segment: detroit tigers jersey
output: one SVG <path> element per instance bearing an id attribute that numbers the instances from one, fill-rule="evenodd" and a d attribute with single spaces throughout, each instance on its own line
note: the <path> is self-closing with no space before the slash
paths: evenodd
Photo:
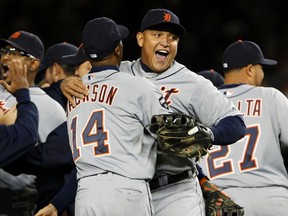
<path id="1" fill-rule="evenodd" d="M 210 81 L 186 68 L 185 66 L 175 61 L 173 63 L 169 69 L 162 74 L 145 72 L 141 67 L 140 58 L 136 61 L 131 62 L 129 61 L 125 61 L 121 62 L 121 67 L 124 71 L 128 71 L 135 76 L 143 77 L 153 82 L 163 95 L 172 111 L 176 112 L 180 112 L 198 117 L 203 124 L 209 127 L 215 125 L 223 118 L 230 116 L 240 115 L 240 112 L 236 108 L 231 101 L 227 100 Z M 182 172 L 189 169 L 194 165 L 194 161 L 186 158 L 181 158 L 159 152 L 157 157 L 157 175 L 174 174 Z"/>
<path id="2" fill-rule="evenodd" d="M 135 77 L 123 72 L 119 72 L 115 67 L 110 67 L 102 71 L 97 71 L 93 67 L 89 74 L 85 75 L 82 79 L 89 89 L 89 95 L 82 99 L 78 99 L 74 98 L 77 105 L 74 109 L 69 102 L 67 106 L 69 138 L 74 160 L 77 168 L 77 179 L 109 171 L 120 175 L 134 179 L 151 179 L 155 171 L 156 153 L 155 139 L 145 129 L 154 114 L 168 113 L 168 108 L 166 103 L 161 94 L 154 85 L 150 82 L 141 78 Z"/>
<path id="3" fill-rule="evenodd" d="M 288 132 L 287 127 L 288 117 L 287 113 L 288 109 L 288 100 L 279 90 L 269 87 L 257 87 L 245 84 L 240 85 L 224 85 L 220 90 L 223 94 L 233 102 L 243 115 L 247 128 L 245 137 L 238 141 L 236 145 L 222 146 L 215 148 L 210 152 L 209 157 L 204 159 L 199 163 L 204 165 L 203 167 L 213 183 L 217 184 L 224 188 L 229 187 L 255 187 L 282 186 L 288 188 L 288 176 L 283 162 L 283 158 L 281 154 L 281 145 L 288 146 Z"/>

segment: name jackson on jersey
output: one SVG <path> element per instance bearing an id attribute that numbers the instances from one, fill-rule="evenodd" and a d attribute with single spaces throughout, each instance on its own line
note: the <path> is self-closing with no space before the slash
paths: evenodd
<path id="1" fill-rule="evenodd" d="M 104 84 L 100 85 L 96 83 L 92 85 L 87 85 L 87 87 L 89 90 L 89 92 L 91 87 L 91 91 L 90 94 L 86 96 L 82 99 L 80 99 L 73 97 L 74 101 L 77 107 L 80 103 L 91 102 L 97 102 L 106 104 L 111 106 L 118 90 L 118 87 L 113 86 L 109 86 L 106 84 Z M 69 112 L 70 112 L 74 109 L 71 103 L 69 102 L 68 101 L 67 110 Z"/>
<path id="2" fill-rule="evenodd" d="M 113 104 L 113 100 L 115 99 L 116 94 L 119 89 L 118 87 L 114 86 L 109 86 L 106 84 L 100 85 L 96 83 L 97 84 L 91 85 L 87 85 L 87 87 L 89 90 L 90 92 L 90 88 L 92 88 L 92 92 L 88 95 L 83 98 L 84 99 L 79 99 L 75 97 L 73 97 L 73 99 L 76 105 L 76 108 L 80 103 L 89 102 L 93 102 L 104 103 L 111 106 Z M 165 99 L 162 95 L 159 99 L 159 101 L 160 105 L 166 109 L 168 109 L 168 104 L 166 98 Z M 67 108 L 67 112 L 71 112 L 74 109 L 71 103 L 71 102 L 68 101 Z M 171 94 L 170 92 L 169 97 Z"/>

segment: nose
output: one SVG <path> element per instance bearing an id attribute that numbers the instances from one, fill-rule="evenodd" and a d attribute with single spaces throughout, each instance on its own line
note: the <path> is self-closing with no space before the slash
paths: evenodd
<path id="1" fill-rule="evenodd" d="M 170 45 L 170 41 L 168 36 L 164 36 L 161 41 L 161 45 L 163 45 L 165 47 L 169 47 Z"/>

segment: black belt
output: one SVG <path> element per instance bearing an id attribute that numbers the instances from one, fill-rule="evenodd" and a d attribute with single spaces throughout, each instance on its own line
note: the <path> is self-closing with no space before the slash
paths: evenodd
<path id="1" fill-rule="evenodd" d="M 191 170 L 187 170 L 179 174 L 174 175 L 170 175 L 162 176 L 158 178 L 153 179 L 149 181 L 150 189 L 153 190 L 157 189 L 164 186 L 175 183 L 188 178 L 192 176 L 194 172 Z"/>

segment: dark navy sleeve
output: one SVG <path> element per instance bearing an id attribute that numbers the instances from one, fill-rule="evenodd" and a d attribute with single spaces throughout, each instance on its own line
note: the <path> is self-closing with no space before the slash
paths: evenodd
<path id="1" fill-rule="evenodd" d="M 14 94 L 18 103 L 17 104 L 17 117 L 15 123 L 12 125 L 7 126 L 5 125 L 0 125 L 0 166 L 2 167 L 17 159 L 27 152 L 36 144 L 38 137 L 38 126 L 39 120 L 38 111 L 34 103 L 30 101 L 29 89 L 18 89 Z"/>
<path id="2" fill-rule="evenodd" d="M 199 180 L 199 181 L 204 177 L 206 177 L 208 180 L 208 178 L 204 173 L 201 167 L 197 164 L 196 163 L 196 167 L 198 171 L 198 175 L 197 176 Z"/>
<path id="3" fill-rule="evenodd" d="M 223 119 L 215 126 L 211 129 L 214 135 L 214 139 L 213 144 L 218 145 L 228 145 L 238 141 L 240 139 L 245 136 L 246 130 L 246 126 L 245 124 L 242 116 L 230 116 Z"/>
<path id="4" fill-rule="evenodd" d="M 76 177 L 77 177 L 76 167 L 71 173 L 66 182 L 64 186 L 51 201 L 51 202 L 58 211 L 58 214 L 62 213 L 64 210 L 68 208 L 70 204 L 72 204 L 75 200 L 77 189 L 77 181 Z"/>

